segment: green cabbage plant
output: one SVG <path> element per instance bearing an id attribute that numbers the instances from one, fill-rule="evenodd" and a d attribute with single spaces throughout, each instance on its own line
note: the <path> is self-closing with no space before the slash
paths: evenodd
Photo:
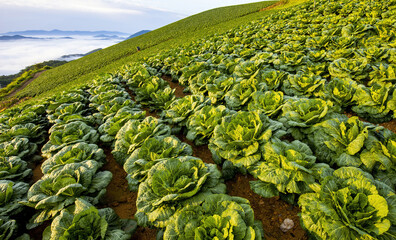
<path id="1" fill-rule="evenodd" d="M 207 93 L 208 91 L 208 96 L 212 104 L 220 104 L 224 103 L 224 99 L 227 92 L 234 86 L 236 82 L 236 78 L 232 76 L 231 77 L 229 76 L 223 75 L 213 80 L 213 82 L 206 85 Z"/>
<path id="2" fill-rule="evenodd" d="M 391 82 L 395 83 L 396 79 L 396 65 L 394 64 L 382 64 L 382 62 L 379 66 L 377 65 L 373 65 L 373 71 L 369 73 L 370 79 L 369 84 L 368 82 L 369 87 L 375 83 L 386 83 Z"/>
<path id="3" fill-rule="evenodd" d="M 73 90 L 69 91 L 65 91 L 52 97 L 48 99 L 47 98 L 48 105 L 46 110 L 48 114 L 52 114 L 61 104 L 66 103 L 75 103 L 73 102 L 87 103 L 88 100 L 86 96 L 87 94 L 82 90 Z"/>
<path id="4" fill-rule="evenodd" d="M 53 125 L 49 131 L 50 135 L 49 140 L 43 147 L 41 151 L 43 156 L 50 157 L 65 146 L 80 142 L 96 143 L 99 138 L 99 134 L 95 129 L 83 122 L 79 121 L 74 121 L 76 122 L 72 122 L 65 124 L 57 124 Z"/>
<path id="5" fill-rule="evenodd" d="M 29 139 L 16 137 L 10 141 L 0 143 L 0 156 L 4 157 L 17 156 L 28 161 L 33 161 L 41 159 L 41 157 L 37 155 L 33 155 L 37 152 L 38 146 L 37 148 L 37 144 L 30 142 Z"/>
<path id="6" fill-rule="evenodd" d="M 138 108 L 131 108 L 127 106 L 120 109 L 112 116 L 105 117 L 105 122 L 101 125 L 99 126 L 98 130 L 101 135 L 100 140 L 105 143 L 112 143 L 115 139 L 115 137 L 118 132 L 124 125 L 124 124 L 130 120 L 141 120 L 145 118 L 145 111 L 143 111 Z"/>
<path id="7" fill-rule="evenodd" d="M 0 180 L 14 180 L 12 181 L 22 180 L 31 174 L 32 171 L 28 166 L 27 162 L 16 156 L 7 157 L 5 156 L 0 156 Z"/>
<path id="8" fill-rule="evenodd" d="M 202 193 L 225 193 L 226 187 L 221 177 L 221 174 L 216 165 L 203 163 L 201 159 L 190 157 L 181 157 L 177 158 L 165 159 L 153 166 L 149 171 L 146 180 L 140 184 L 136 203 L 137 209 L 135 216 L 139 225 L 146 226 L 152 226 L 162 228 L 167 226 L 171 218 L 177 210 L 183 206 L 183 202 L 194 197 Z"/>
<path id="9" fill-rule="evenodd" d="M 27 201 L 21 201 L 22 204 L 36 209 L 37 210 L 36 214 L 32 217 L 27 225 L 28 229 L 34 228 L 45 221 L 53 218 L 59 214 L 61 210 L 73 204 L 76 198 L 81 198 L 93 204 L 97 204 L 102 196 L 106 193 L 106 188 L 112 178 L 112 172 L 106 171 L 98 172 L 99 163 L 92 160 L 79 163 L 71 163 L 66 165 L 61 168 L 56 169 L 49 174 L 45 175 L 30 187 L 27 196 Z"/>
<path id="10" fill-rule="evenodd" d="M 240 197 L 235 197 L 223 194 L 208 194 L 189 202 L 181 210 L 177 212 L 166 226 L 164 233 L 161 239 L 177 240 L 200 239 L 219 239 L 250 240 L 260 240 L 264 238 L 262 227 L 259 223 L 254 221 L 254 213 L 248 200 Z"/>
<path id="11" fill-rule="evenodd" d="M 30 142 L 37 143 L 35 144 L 40 144 L 44 142 L 45 138 L 43 128 L 42 126 L 31 123 L 27 123 L 27 124 L 16 125 L 9 129 L 0 132 L 0 143 L 7 141 L 10 141 L 16 138 L 28 138 Z"/>
<path id="12" fill-rule="evenodd" d="M 257 78 L 256 77 L 258 72 L 250 78 L 248 79 L 244 79 L 236 83 L 232 88 L 232 89 L 225 94 L 225 98 L 226 106 L 231 109 L 234 110 L 238 110 L 242 109 L 247 106 L 252 97 L 252 94 L 257 91 L 261 91 L 264 90 L 264 86 L 259 84 L 259 82 Z"/>
<path id="13" fill-rule="evenodd" d="M 302 72 L 298 72 L 297 74 L 293 75 L 288 75 L 288 78 L 284 81 L 282 86 L 282 90 L 286 95 L 293 96 L 315 97 L 319 97 L 323 96 L 323 90 L 325 82 L 325 79 L 321 78 L 320 76 L 316 76 L 311 74 L 306 74 Z"/>
<path id="14" fill-rule="evenodd" d="M 0 180 L 0 216 L 4 217 L 16 215 L 17 214 L 24 210 L 24 206 L 19 203 L 19 201 L 26 200 L 26 194 L 29 189 L 29 184 L 22 182 L 15 182 L 8 180 Z"/>
<path id="15" fill-rule="evenodd" d="M 168 109 L 164 110 L 161 114 L 161 116 L 166 122 L 170 124 L 176 125 L 180 128 L 175 128 L 175 131 L 181 130 L 181 127 L 185 126 L 189 116 L 193 113 L 201 108 L 206 105 L 210 105 L 210 100 L 201 95 L 187 95 L 187 96 L 175 100 L 169 105 Z"/>
<path id="16" fill-rule="evenodd" d="M 115 89 L 104 92 L 102 92 L 96 95 L 92 95 L 89 99 L 90 103 L 89 106 L 96 109 L 97 108 L 101 105 L 105 103 L 105 102 L 109 102 L 113 99 L 118 98 L 116 97 L 121 97 L 126 99 L 130 98 L 129 94 L 124 90 L 120 90 Z"/>
<path id="17" fill-rule="evenodd" d="M 367 153 L 363 159 L 361 154 L 364 150 L 368 150 L 372 145 L 377 143 L 379 141 L 375 136 L 376 127 L 372 125 L 365 124 L 356 117 L 352 117 L 348 119 L 342 119 L 334 118 L 317 124 L 312 128 L 311 141 L 315 148 L 315 155 L 322 161 L 338 167 L 345 166 L 350 166 L 359 167 L 370 172 L 375 164 L 382 161 L 380 158 L 375 157 L 375 153 L 373 152 L 369 155 L 370 152 L 364 151 Z"/>
<path id="18" fill-rule="evenodd" d="M 260 110 L 266 115 L 271 118 L 276 118 L 278 114 L 282 108 L 284 103 L 284 97 L 283 92 L 279 92 L 270 90 L 271 91 L 264 91 L 266 92 L 258 91 L 254 93 L 253 92 L 251 103 L 250 101 L 248 105 L 248 109 L 249 111 Z"/>
<path id="19" fill-rule="evenodd" d="M 262 157 L 264 159 L 247 168 L 250 173 L 259 180 L 250 182 L 251 187 L 253 191 L 264 197 L 271 197 L 278 196 L 279 193 L 286 194 L 299 194 L 311 192 L 311 188 L 315 187 L 317 178 L 322 178 L 331 173 L 332 171 L 328 165 L 318 164 L 316 162 L 316 158 L 308 145 L 297 140 L 290 143 L 284 142 L 277 139 L 266 143 L 261 147 Z M 317 172 L 323 172 L 322 175 Z"/>
<path id="20" fill-rule="evenodd" d="M 360 157 L 365 166 L 365 168 L 369 170 L 375 178 L 375 179 L 385 183 L 394 189 L 395 189 L 396 185 L 396 134 L 385 128 L 380 130 L 377 129 L 374 133 L 380 141 L 375 141 L 371 144 L 368 144 L 367 149 L 364 149 L 361 154 Z"/>
<path id="21" fill-rule="evenodd" d="M 369 121 L 374 123 L 385 122 L 389 121 L 393 118 L 392 109 L 389 109 L 387 104 L 390 96 L 392 92 L 392 84 L 382 84 L 374 83 L 371 87 L 367 87 L 361 88 L 355 93 L 358 97 L 356 106 L 353 106 L 352 109 L 355 112 L 361 117 Z"/>
<path id="22" fill-rule="evenodd" d="M 283 51 L 278 57 L 279 58 L 274 59 L 273 62 L 275 69 L 290 72 L 298 72 L 305 63 L 306 61 L 306 57 L 302 54 L 300 53 Z"/>
<path id="23" fill-rule="evenodd" d="M 356 81 L 360 81 L 365 80 L 368 76 L 370 65 L 368 64 L 366 59 L 351 59 L 349 60 L 344 58 L 340 58 L 331 63 L 329 67 L 329 71 L 331 76 L 333 77 L 344 78 L 348 78 Z"/>
<path id="24" fill-rule="evenodd" d="M 130 108 L 137 108 L 141 106 L 137 104 L 136 103 L 136 102 L 131 99 L 126 98 L 122 97 L 117 97 L 113 99 L 107 102 L 107 101 L 97 107 L 97 111 L 99 111 L 99 113 L 94 113 L 93 115 L 98 119 L 105 121 L 104 119 L 114 116 L 120 109 L 125 107 Z"/>
<path id="25" fill-rule="evenodd" d="M 222 105 L 217 106 L 209 105 L 210 106 L 205 106 L 199 110 L 194 112 L 189 118 L 186 125 L 188 131 L 186 136 L 188 140 L 193 141 L 197 145 L 201 145 L 208 144 L 211 137 L 212 137 L 214 129 L 221 121 L 222 117 L 223 117 L 230 113 L 229 109 Z"/>
<path id="26" fill-rule="evenodd" d="M 260 146 L 274 137 L 280 137 L 285 133 L 282 129 L 283 127 L 281 123 L 271 120 L 264 114 L 258 111 L 247 112 L 241 111 L 224 117 L 223 116 L 221 123 L 215 127 L 213 137 L 210 139 L 209 148 L 212 153 L 214 161 L 219 164 L 226 160 L 230 161 L 238 167 L 247 167 L 257 162 L 261 159 Z"/>
<path id="27" fill-rule="evenodd" d="M 54 155 L 46 160 L 42 163 L 41 168 L 43 174 L 49 174 L 57 168 L 61 168 L 67 164 L 72 163 L 85 162 L 83 161 L 93 160 L 97 162 L 100 168 L 105 162 L 105 155 L 103 149 L 99 148 L 96 144 L 89 144 L 84 142 L 80 142 L 75 144 L 66 146 L 61 149 Z"/>
<path id="28" fill-rule="evenodd" d="M 116 161 L 122 165 L 124 164 L 126 160 L 134 150 L 140 147 L 145 141 L 151 137 L 158 136 L 170 136 L 171 130 L 169 126 L 163 123 L 163 121 L 150 116 L 141 121 L 139 120 L 130 120 L 120 129 L 115 138 L 116 139 L 115 144 L 114 150 L 112 152 Z"/>
<path id="29" fill-rule="evenodd" d="M 282 122 L 295 139 L 301 140 L 304 139 L 309 132 L 310 127 L 319 122 L 323 121 L 331 112 L 332 102 L 316 98 L 315 99 L 299 98 L 289 98 L 285 103 L 282 108 L 282 112 L 279 117 L 278 121 Z"/>
<path id="30" fill-rule="evenodd" d="M 71 116 L 76 115 L 84 115 L 87 111 L 88 110 L 84 103 L 76 102 L 74 103 L 66 103 L 62 104 L 57 108 L 55 109 L 53 113 L 47 116 L 48 119 L 50 123 L 57 123 L 68 122 L 69 118 L 70 119 L 76 118 Z"/>
<path id="31" fill-rule="evenodd" d="M 75 202 L 74 210 L 64 210 L 52 221 L 51 226 L 48 226 L 43 233 L 43 240 L 64 240 L 87 239 L 97 239 L 120 240 L 127 240 L 131 239 L 131 234 L 133 233 L 137 226 L 135 221 L 131 219 L 120 219 L 114 211 L 113 209 L 109 208 L 97 209 L 88 202 L 82 199 L 77 198 Z"/>
<path id="32" fill-rule="evenodd" d="M 182 156 L 191 156 L 193 152 L 191 146 L 186 143 L 182 142 L 177 138 L 173 136 L 156 136 L 146 140 L 141 146 L 141 147 L 134 150 L 130 156 L 126 161 L 124 165 L 124 169 L 127 174 L 128 172 L 127 178 L 129 189 L 132 191 L 137 191 L 140 183 L 146 179 L 149 171 L 153 165 L 165 158 L 170 158 Z"/>
<path id="33" fill-rule="evenodd" d="M 344 167 L 335 170 L 333 176 L 326 178 L 322 181 L 321 186 L 315 193 L 308 193 L 301 195 L 298 202 L 301 208 L 301 220 L 302 224 L 315 239 L 343 239 L 347 240 L 362 239 L 395 239 L 396 235 L 395 227 L 396 223 L 396 196 L 393 190 L 374 180 L 371 175 L 357 168 L 351 167 Z"/>
<path id="34" fill-rule="evenodd" d="M 260 85 L 262 85 L 264 90 L 279 90 L 282 85 L 283 81 L 288 77 L 287 73 L 288 72 L 271 69 L 268 69 L 260 71 L 259 79 Z"/>
<path id="35" fill-rule="evenodd" d="M 337 111 L 342 112 L 346 107 L 350 106 L 355 105 L 358 98 L 359 97 L 355 94 L 358 88 L 362 86 L 363 85 L 359 85 L 354 81 L 347 78 L 339 79 L 341 78 L 334 78 L 326 85 L 325 90 L 325 94 L 328 99 L 332 101 L 333 101 L 334 105 L 338 107 Z"/>

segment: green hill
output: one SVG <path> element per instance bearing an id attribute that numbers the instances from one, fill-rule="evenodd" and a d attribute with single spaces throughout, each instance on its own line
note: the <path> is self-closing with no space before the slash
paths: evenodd
<path id="1" fill-rule="evenodd" d="M 69 63 L 46 72 L 17 94 L 18 98 L 39 96 L 43 97 L 68 88 L 89 82 L 99 75 L 117 70 L 122 65 L 142 59 L 163 50 L 167 50 L 203 37 L 211 34 L 224 32 L 232 28 L 262 17 L 275 10 L 276 8 L 266 11 L 259 11 L 278 2 L 276 1 L 266 1 L 214 9 L 198 14 L 194 15 L 132 39 L 127 40 Z M 305 1 L 303 0 L 288 0 L 282 2 L 281 6 L 286 7 Z M 135 51 L 138 45 L 143 50 L 139 52 Z"/>

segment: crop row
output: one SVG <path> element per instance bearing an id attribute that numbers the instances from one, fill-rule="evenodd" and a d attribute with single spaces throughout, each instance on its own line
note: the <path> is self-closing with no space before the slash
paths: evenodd
<path id="1" fill-rule="evenodd" d="M 395 238 L 395 185 L 396 135 L 389 130 L 360 120 L 356 117 L 347 118 L 343 113 L 352 112 L 371 122 L 385 122 L 395 118 L 395 101 L 396 93 L 394 85 L 395 60 L 394 1 L 319 1 L 320 8 L 308 3 L 293 11 L 287 11 L 230 31 L 226 34 L 213 36 L 148 58 L 144 63 L 126 66 L 115 75 L 124 78 L 138 97 L 152 109 L 160 109 L 160 116 L 172 126 L 172 131 L 181 131 L 197 144 L 208 144 L 215 162 L 223 167 L 224 178 L 231 178 L 234 172 L 251 173 L 257 180 L 250 183 L 253 191 L 265 197 L 279 196 L 290 202 L 298 202 L 302 210 L 301 218 L 302 224 L 313 237 L 320 239 L 352 239 L 368 237 L 387 239 Z M 160 78 L 161 74 L 168 74 L 193 95 L 173 100 L 172 92 Z"/>

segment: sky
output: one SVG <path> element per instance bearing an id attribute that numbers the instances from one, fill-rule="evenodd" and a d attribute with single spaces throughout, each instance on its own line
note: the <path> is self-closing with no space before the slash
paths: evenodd
<path id="1" fill-rule="evenodd" d="M 132 34 L 141 30 L 153 30 L 191 15 L 214 8 L 224 6 L 256 2 L 260 0 L 0 0 L 0 33 L 4 33 L 12 31 L 35 30 L 54 30 L 52 29 L 67 30 L 95 31 L 99 30 L 118 31 Z"/>

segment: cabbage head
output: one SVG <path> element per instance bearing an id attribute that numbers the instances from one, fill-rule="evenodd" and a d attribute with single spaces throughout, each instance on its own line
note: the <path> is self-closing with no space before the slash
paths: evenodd
<path id="1" fill-rule="evenodd" d="M 98 130 L 101 135 L 100 140 L 105 143 L 112 143 L 115 139 L 115 137 L 120 129 L 130 120 L 143 120 L 145 117 L 145 111 L 143 111 L 137 108 L 124 107 L 120 109 L 119 109 L 115 115 L 104 118 L 106 119 L 104 123 L 103 124 L 99 126 Z"/>
<path id="2" fill-rule="evenodd" d="M 99 148 L 96 144 L 89 144 L 84 142 L 80 142 L 72 145 L 66 146 L 54 155 L 42 163 L 41 168 L 43 174 L 48 174 L 55 170 L 55 169 L 60 168 L 67 164 L 72 163 L 76 163 L 91 160 L 97 161 L 100 168 L 105 162 L 105 155 L 103 149 Z"/>
<path id="3" fill-rule="evenodd" d="M 315 147 L 315 154 L 320 160 L 332 165 L 339 167 L 346 166 L 350 166 L 359 167 L 369 172 L 370 172 L 377 161 L 381 162 L 381 159 L 376 157 L 374 152 L 367 152 L 363 159 L 361 153 L 365 150 L 369 149 L 372 145 L 377 143 L 378 140 L 373 133 L 377 129 L 372 125 L 365 124 L 356 117 L 352 117 L 348 119 L 331 119 L 315 125 L 312 129 L 311 142 Z"/>
<path id="4" fill-rule="evenodd" d="M 112 178 L 111 172 L 107 171 L 97 172 L 99 166 L 98 162 L 92 160 L 79 163 L 71 163 L 59 168 L 44 176 L 30 187 L 27 197 L 27 201 L 20 202 L 25 205 L 36 209 L 37 213 L 33 216 L 27 226 L 28 229 L 33 228 L 45 221 L 53 218 L 59 214 L 61 210 L 73 204 L 76 198 L 81 198 L 93 204 L 97 204 L 102 196 L 106 193 L 106 188 Z"/>
<path id="5" fill-rule="evenodd" d="M 87 101 L 86 93 L 82 90 L 72 90 L 70 91 L 65 91 L 58 94 L 48 99 L 47 98 L 48 105 L 46 110 L 48 114 L 50 114 L 54 113 L 57 108 L 62 104 L 67 103 L 73 103 L 77 102 L 86 103 Z"/>
<path id="6" fill-rule="evenodd" d="M 304 139 L 308 133 L 311 126 L 315 124 L 324 120 L 327 115 L 331 112 L 331 108 L 332 104 L 330 101 L 325 101 L 321 99 L 294 98 L 293 98 L 287 100 L 283 106 L 281 115 L 279 116 L 278 121 L 282 122 L 295 139 L 300 140 Z"/>
<path id="7" fill-rule="evenodd" d="M 359 86 L 356 82 L 350 79 L 346 78 L 341 79 L 339 78 L 334 78 L 326 85 L 325 89 L 327 98 L 335 103 L 334 105 L 339 107 L 338 112 L 343 112 L 344 109 L 349 106 L 357 104 L 356 103 L 357 97 L 355 94 Z"/>
<path id="8" fill-rule="evenodd" d="M 210 140 L 209 147 L 212 153 L 214 161 L 219 164 L 224 160 L 228 160 L 238 167 L 247 167 L 257 162 L 261 159 L 260 146 L 268 141 L 275 136 L 280 137 L 285 133 L 282 129 L 283 127 L 281 123 L 271 120 L 264 114 L 257 111 L 248 112 L 240 111 L 239 112 L 223 117 L 221 123 L 215 127 L 213 136 Z"/>
<path id="9" fill-rule="evenodd" d="M 30 162 L 31 161 L 37 160 L 37 156 L 39 160 L 42 157 L 38 156 L 39 155 L 33 156 L 37 151 L 38 148 L 36 143 L 29 142 L 29 139 L 16 137 L 10 141 L 0 143 L 0 156 L 6 157 L 15 156 L 25 159 Z"/>
<path id="10" fill-rule="evenodd" d="M 315 239 L 343 239 L 347 240 L 362 239 L 395 239 L 396 209 L 396 195 L 392 189 L 374 180 L 371 175 L 355 167 L 344 167 L 335 170 L 333 176 L 326 178 L 322 181 L 321 186 L 315 193 L 308 193 L 301 195 L 298 202 L 301 209 L 301 220 L 302 224 Z"/>
<path id="11" fill-rule="evenodd" d="M 189 116 L 196 111 L 202 108 L 202 107 L 210 104 L 210 100 L 201 95 L 187 95 L 187 96 L 175 100 L 169 105 L 168 109 L 164 110 L 161 114 L 161 116 L 167 123 L 172 124 L 178 126 L 181 130 L 181 127 L 185 126 Z"/>
<path id="12" fill-rule="evenodd" d="M 391 95 L 393 86 L 390 83 L 386 84 L 382 84 L 374 83 L 370 88 L 365 87 L 360 89 L 356 93 L 358 97 L 357 105 L 352 107 L 352 111 L 356 112 L 359 116 L 371 122 L 376 123 L 385 122 L 389 121 L 393 118 L 392 109 L 387 107 L 388 100 Z"/>
<path id="13" fill-rule="evenodd" d="M 286 95 L 293 96 L 316 97 L 323 96 L 323 88 L 326 81 L 322 78 L 320 76 L 316 76 L 311 74 L 307 74 L 302 72 L 298 72 L 298 73 L 294 75 L 290 74 L 287 79 L 283 83 L 282 90 Z"/>
<path id="14" fill-rule="evenodd" d="M 79 121 L 74 121 L 76 122 L 72 122 L 65 124 L 57 124 L 53 125 L 49 131 L 50 134 L 49 141 L 43 146 L 42 151 L 43 156 L 50 157 L 65 146 L 80 142 L 96 143 L 99 138 L 99 134 L 95 129 L 83 122 Z"/>
<path id="15" fill-rule="evenodd" d="M 129 94 L 124 90 L 120 90 L 114 89 L 104 92 L 102 92 L 97 95 L 92 95 L 89 99 L 91 103 L 90 102 L 89 106 L 97 109 L 99 106 L 107 102 L 109 102 L 113 99 L 118 98 L 116 97 L 121 97 L 126 99 L 130 98 Z"/>
<path id="16" fill-rule="evenodd" d="M 59 123 L 66 122 L 70 119 L 76 118 L 75 115 L 82 115 L 87 112 L 87 108 L 84 103 L 76 102 L 74 103 L 66 103 L 62 104 L 57 108 L 56 108 L 52 114 L 47 116 L 47 119 L 48 117 L 50 123 Z"/>
<path id="17" fill-rule="evenodd" d="M 225 193 L 226 187 L 221 177 L 221 174 L 216 165 L 203 163 L 201 159 L 190 157 L 180 157 L 163 160 L 152 167 L 148 173 L 147 179 L 140 184 L 136 203 L 137 211 L 135 215 L 139 225 L 146 226 L 152 226 L 160 228 L 167 226 L 171 218 L 178 209 L 183 206 L 183 201 L 191 198 L 201 193 Z"/>
<path id="18" fill-rule="evenodd" d="M 120 240 L 127 240 L 131 239 L 131 235 L 136 228 L 136 222 L 130 219 L 126 220 L 121 220 L 116 214 L 113 209 L 109 208 L 97 209 L 88 202 L 78 198 L 75 202 L 74 210 L 64 210 L 52 221 L 51 225 L 46 228 L 43 234 L 43 240 L 64 240 L 87 239 L 97 239 Z"/>
<path id="19" fill-rule="evenodd" d="M 282 108 L 284 103 L 284 96 L 283 92 L 279 92 L 270 90 L 271 91 L 264 91 L 266 92 L 258 91 L 254 93 L 253 93 L 251 102 L 249 102 L 248 106 L 248 110 L 250 111 L 259 110 L 272 119 L 276 117 Z"/>
<path id="20" fill-rule="evenodd" d="M 195 145 L 201 145 L 208 144 L 211 137 L 212 137 L 214 129 L 221 121 L 222 117 L 223 117 L 230 113 L 229 109 L 222 105 L 217 106 L 209 105 L 210 106 L 205 106 L 199 110 L 193 113 L 189 118 L 186 125 L 188 131 L 186 136 L 189 141 L 194 141 Z"/>
<path id="21" fill-rule="evenodd" d="M 8 180 L 0 180 L 0 216 L 4 217 L 16 215 L 17 214 L 24 210 L 24 206 L 19 203 L 19 201 L 26 200 L 26 194 L 29 189 L 29 184 L 22 182 L 15 182 Z"/>
<path id="22" fill-rule="evenodd" d="M 7 157 L 3 156 L 0 156 L 0 180 L 14 180 L 12 181 L 22 180 L 31 174 L 32 170 L 28 167 L 28 163 L 20 158 L 16 156 Z"/>
<path id="23" fill-rule="evenodd" d="M 339 58 L 330 64 L 329 69 L 330 74 L 332 77 L 343 78 L 348 78 L 357 81 L 361 81 L 367 78 L 370 67 L 370 66 L 365 58 L 359 59 L 353 59 Z"/>
<path id="24" fill-rule="evenodd" d="M 238 82 L 234 85 L 230 91 L 225 94 L 225 98 L 226 106 L 231 109 L 233 110 L 237 110 L 244 109 L 248 104 L 251 99 L 254 92 L 264 90 L 264 86 L 260 84 L 259 83 L 258 79 L 256 78 L 257 74 L 252 76 L 252 77 L 248 79 L 244 79 Z"/>
<path id="25" fill-rule="evenodd" d="M 141 147 L 134 150 L 130 156 L 126 161 L 124 165 L 124 170 L 128 173 L 127 178 L 129 189 L 132 191 L 137 191 L 140 183 L 146 179 L 149 171 L 153 165 L 165 158 L 170 158 L 182 156 L 191 156 L 193 152 L 191 146 L 186 143 L 182 142 L 177 138 L 173 136 L 156 136 L 146 140 Z"/>
<path id="26" fill-rule="evenodd" d="M 248 200 L 240 197 L 235 197 L 223 194 L 210 194 L 204 195 L 200 198 L 190 202 L 183 208 L 175 214 L 165 229 L 162 239 L 177 240 L 202 239 L 216 239 L 253 240 L 259 240 L 263 239 L 263 231 L 261 225 L 254 221 L 254 214 L 252 209 Z"/>
<path id="27" fill-rule="evenodd" d="M 263 160 L 256 163 L 248 168 L 249 173 L 259 180 L 250 183 L 253 191 L 264 197 L 272 197 L 277 196 L 281 193 L 286 194 L 300 194 L 310 192 L 313 185 L 316 185 L 315 176 L 324 177 L 323 175 L 319 176 L 316 171 L 325 170 L 321 165 L 316 164 L 316 158 L 308 145 L 297 140 L 290 143 L 284 142 L 277 139 L 263 145 L 261 149 Z M 327 173 L 331 173 L 331 169 L 328 167 L 326 171 Z"/>
<path id="28" fill-rule="evenodd" d="M 32 142 L 37 144 L 41 144 L 45 141 L 44 132 L 42 126 L 31 123 L 27 123 L 27 124 L 16 125 L 9 129 L 1 129 L 0 132 L 0 143 L 13 140 L 15 138 L 27 138 Z"/>
<path id="29" fill-rule="evenodd" d="M 112 152 L 116 161 L 122 165 L 124 164 L 126 160 L 134 150 L 140 147 L 145 141 L 151 137 L 158 136 L 169 136 L 171 132 L 170 127 L 162 122 L 163 121 L 150 116 L 141 121 L 139 120 L 130 120 L 120 129 L 115 138 L 116 139 L 115 144 L 114 150 Z"/>

